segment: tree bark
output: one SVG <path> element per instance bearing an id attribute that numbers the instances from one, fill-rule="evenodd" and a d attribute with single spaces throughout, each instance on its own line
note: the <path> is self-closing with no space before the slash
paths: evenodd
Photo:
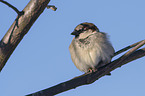
<path id="1" fill-rule="evenodd" d="M 33 24 L 40 15 L 44 10 L 47 6 L 47 4 L 51 1 L 49 0 L 31 0 L 23 10 L 22 13 L 23 13 L 22 15 L 18 14 L 17 18 L 15 20 L 3 38 L 0 43 L 0 71 L 2 70 L 6 63 L 9 58 L 19 43 L 25 35 L 29 30 Z"/>

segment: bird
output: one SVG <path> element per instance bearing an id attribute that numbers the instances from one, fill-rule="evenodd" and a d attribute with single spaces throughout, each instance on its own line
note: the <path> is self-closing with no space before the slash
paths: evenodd
<path id="1" fill-rule="evenodd" d="M 112 57 L 113 57 L 115 52 L 113 47 L 110 41 L 109 40 L 109 36 L 104 32 L 100 32 L 96 25 L 95 25 L 92 23 L 85 22 L 76 26 L 74 30 L 71 34 L 72 35 L 74 35 L 74 38 L 73 38 L 71 43 L 69 47 L 69 51 L 70 51 L 71 58 L 74 64 L 79 70 L 83 72 L 88 73 L 96 72 L 98 68 L 99 68 L 111 62 Z"/>

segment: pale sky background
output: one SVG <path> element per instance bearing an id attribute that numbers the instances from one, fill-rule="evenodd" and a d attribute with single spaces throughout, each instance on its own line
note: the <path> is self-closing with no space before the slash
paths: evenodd
<path id="1" fill-rule="evenodd" d="M 83 74 L 74 65 L 71 60 L 70 55 L 68 48 L 73 37 L 70 34 L 74 29 L 77 25 L 83 22 L 91 22 L 98 26 L 99 30 L 110 34 L 110 39 L 116 51 L 141 40 L 145 39 L 145 0 L 52 0 L 49 4 L 54 5 L 59 9 L 57 11 L 53 11 L 49 9 L 45 9 L 45 10 L 37 20 L 23 39 L 17 47 L 11 56 L 0 74 L 0 96 L 22 96 L 53 86 L 60 83 L 71 79 L 75 77 Z M 111 76 L 105 76 L 101 78 L 94 83 L 89 85 L 82 86 L 57 95 L 58 96 L 145 96 L 145 56 L 143 58 L 136 60 L 125 65 L 113 71 Z M 5 5 L 0 2 L 0 13 L 1 11 L 0 20 L 0 39 L 2 38 L 9 28 L 15 19 L 17 15 L 12 9 Z M 14 5 L 21 11 L 27 4 L 30 0 L 6 0 Z"/>

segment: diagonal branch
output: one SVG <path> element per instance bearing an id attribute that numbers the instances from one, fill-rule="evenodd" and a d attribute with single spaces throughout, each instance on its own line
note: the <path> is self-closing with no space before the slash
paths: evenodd
<path id="1" fill-rule="evenodd" d="M 40 15 L 44 10 L 47 6 L 50 0 L 30 0 L 30 1 L 27 5 L 23 10 L 24 14 L 23 15 L 19 15 L 19 13 L 16 19 L 7 32 L 3 38 L 0 42 L 0 71 L 2 70 L 5 65 L 5 64 L 15 49 L 19 43 L 23 38 L 25 35 L 29 30 L 33 24 Z M 19 11 L 14 7 L 10 7 L 12 8 L 17 12 Z M 0 0 L 1 2 L 5 2 L 2 0 Z M 7 5 L 9 5 L 8 3 Z"/>
<path id="2" fill-rule="evenodd" d="M 143 39 L 142 41 L 140 41 L 131 45 L 128 46 L 116 52 L 115 52 L 114 56 L 115 56 L 121 53 L 126 51 L 131 48 L 136 46 L 137 45 L 141 42 L 144 41 Z"/>
<path id="3" fill-rule="evenodd" d="M 120 57 L 120 61 L 118 63 L 123 61 L 131 54 L 139 48 L 145 44 L 145 40 L 143 40 L 138 43 L 137 41 L 138 44 L 133 48 L 126 53 L 122 56 Z"/>
<path id="4" fill-rule="evenodd" d="M 93 73 L 88 74 L 84 74 L 80 76 L 74 78 L 70 80 L 59 84 L 49 88 L 39 91 L 38 92 L 27 95 L 25 96 L 52 96 L 57 94 L 68 90 L 73 89 L 79 86 L 93 83 L 94 82 L 103 76 L 104 76 L 117 68 L 125 64 L 134 60 L 142 57 L 145 56 L 145 48 L 140 49 L 136 51 L 134 51 L 140 47 L 145 44 L 145 40 L 141 41 L 137 43 L 135 43 L 134 48 L 130 50 L 122 56 L 121 57 L 106 65 L 98 69 L 99 70 Z"/>

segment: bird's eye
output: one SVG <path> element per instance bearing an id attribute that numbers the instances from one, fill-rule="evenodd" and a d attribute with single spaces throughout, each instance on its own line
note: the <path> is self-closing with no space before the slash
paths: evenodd
<path id="1" fill-rule="evenodd" d="M 84 31 L 88 30 L 88 27 L 84 27 L 83 29 Z"/>
<path id="2" fill-rule="evenodd" d="M 83 31 L 83 28 L 79 28 L 78 32 L 79 31 Z"/>
<path id="3" fill-rule="evenodd" d="M 85 30 L 87 30 L 87 27 L 82 28 Z"/>
<path id="4" fill-rule="evenodd" d="M 77 31 L 85 31 L 89 28 L 86 27 L 82 28 L 84 27 L 81 28 Z"/>
<path id="5" fill-rule="evenodd" d="M 80 28 L 80 31 L 83 31 L 83 28 Z"/>

